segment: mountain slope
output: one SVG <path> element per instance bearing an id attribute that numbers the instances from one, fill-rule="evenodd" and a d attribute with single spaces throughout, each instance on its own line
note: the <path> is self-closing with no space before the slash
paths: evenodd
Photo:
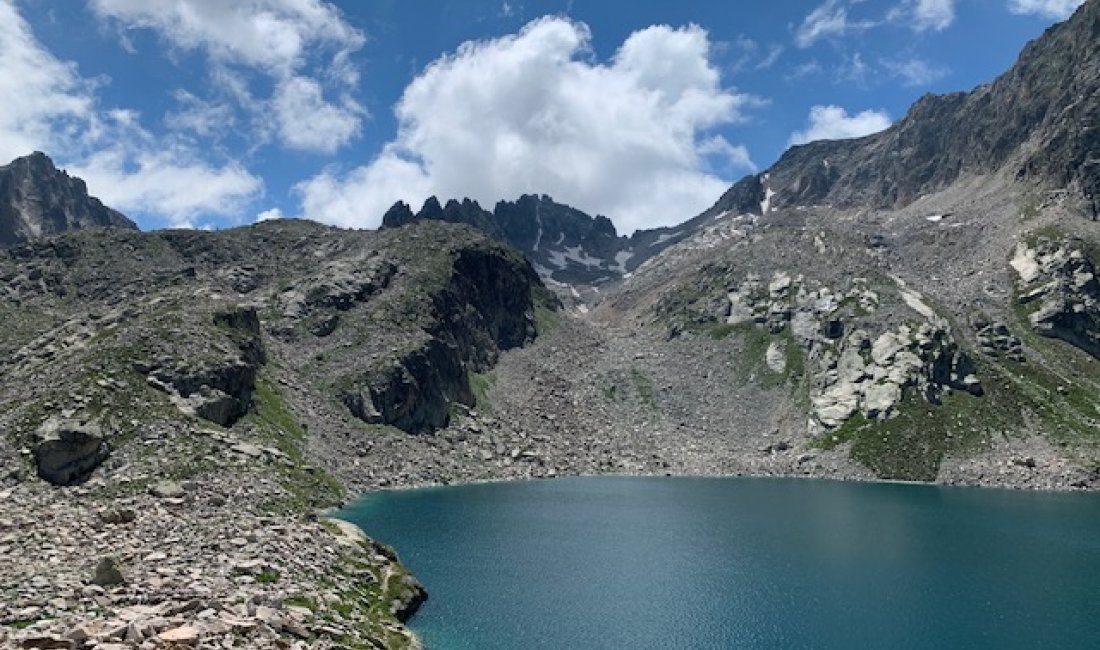
<path id="1" fill-rule="evenodd" d="M 1100 2 L 1085 2 L 1070 20 L 1053 26 L 1025 47 L 1012 68 L 992 82 L 965 93 L 925 96 L 916 102 L 905 117 L 883 132 L 852 140 L 815 142 L 790 148 L 770 170 L 737 183 L 718 203 L 717 209 L 760 214 L 763 202 L 774 208 L 830 204 L 838 208 L 892 208 L 906 205 L 926 194 L 939 191 L 966 177 L 1002 172 L 1015 181 L 1035 183 L 1048 189 L 1071 191 L 1078 209 L 1095 218 L 1100 212 L 1100 126 L 1097 116 L 1100 102 Z"/>
<path id="2" fill-rule="evenodd" d="M 314 647 L 420 647 L 402 624 L 424 597 L 424 591 L 399 563 L 392 550 L 313 515 L 373 486 L 480 477 L 486 462 L 474 450 L 503 444 L 489 435 L 470 435 L 471 453 L 445 453 L 438 430 L 458 430 L 483 398 L 477 388 L 505 350 L 532 343 L 541 321 L 553 321 L 555 304 L 523 257 L 468 227 L 428 222 L 392 232 L 345 231 L 308 222 L 281 220 L 221 232 L 87 229 L 32 241 L 0 252 L 0 487 L 0 524 L 10 560 L 0 570 L 0 647 L 76 647 L 62 639 L 89 639 L 102 644 L 155 638 L 222 639 L 257 648 L 287 647 L 304 638 Z M 516 464 L 528 476 L 540 469 L 533 463 Z M 41 553 L 40 535 L 51 539 L 49 555 Z"/>
<path id="3" fill-rule="evenodd" d="M 19 158 L 0 168 L 0 248 L 5 248 L 40 237 L 44 237 L 71 230 L 105 227 L 137 229 L 136 225 L 122 214 L 105 206 L 97 199 L 88 195 L 87 188 L 83 181 L 57 169 L 46 155 L 36 152 L 28 156 Z"/>
<path id="4" fill-rule="evenodd" d="M 778 426 L 784 455 L 829 457 L 819 468 L 788 464 L 789 471 L 830 472 L 838 450 L 879 477 L 960 482 L 1090 486 L 1100 480 L 1100 306 L 1100 287 L 1094 277 L 1100 261 L 1100 236 L 1094 205 L 1100 145 L 1095 117 L 1100 114 L 1100 1 L 1092 0 L 1026 47 L 1015 66 L 993 83 L 966 93 L 921 98 L 904 119 L 881 133 L 859 139 L 794 146 L 768 171 L 736 183 L 712 208 L 674 230 L 687 234 L 638 268 L 591 316 L 597 326 L 626 323 L 697 344 L 699 362 L 714 358 L 713 339 L 722 340 L 751 383 L 785 387 L 786 421 Z M 742 389 L 733 387 L 714 393 L 716 401 L 743 402 Z M 760 448 L 775 450 L 766 438 L 756 438 Z M 761 432 L 737 433 L 751 439 Z"/>

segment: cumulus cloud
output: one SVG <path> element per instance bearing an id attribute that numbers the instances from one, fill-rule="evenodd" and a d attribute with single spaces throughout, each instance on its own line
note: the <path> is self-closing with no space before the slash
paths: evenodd
<path id="1" fill-rule="evenodd" d="M 280 209 L 276 207 L 262 211 L 256 216 L 255 222 L 259 222 L 286 218 Z"/>
<path id="2" fill-rule="evenodd" d="M 129 30 L 144 29 L 154 30 L 172 47 L 185 52 L 198 51 L 204 53 L 212 63 L 211 78 L 222 84 L 221 88 L 262 123 L 261 117 L 272 113 L 277 117 L 273 130 L 289 148 L 329 153 L 357 138 L 365 111 L 346 94 L 358 84 L 358 72 L 350 57 L 366 42 L 363 33 L 349 24 L 335 6 L 322 0 L 252 0 L 248 2 L 225 2 L 221 0 L 175 0 L 171 2 L 149 2 L 145 0 L 90 0 L 91 9 L 102 19 L 118 27 L 124 37 Z M 232 72 L 233 67 L 256 71 L 270 78 L 276 90 L 268 100 L 256 100 L 243 77 Z M 338 90 L 339 101 L 326 100 L 324 86 Z M 299 125 L 312 123 L 318 129 L 308 133 Z"/>
<path id="3" fill-rule="evenodd" d="M 97 15 L 117 22 L 124 29 L 153 29 L 175 46 L 185 50 L 205 50 L 210 57 L 219 61 L 268 70 L 274 75 L 292 73 L 304 64 L 308 48 L 314 45 L 331 46 L 337 53 L 358 49 L 364 42 L 364 35 L 345 22 L 337 8 L 319 0 L 252 0 L 248 2 L 226 2 L 222 0 L 175 0 L 171 2 L 150 2 L 146 0 L 90 0 L 90 6 Z"/>
<path id="4" fill-rule="evenodd" d="M 52 151 L 68 140 L 79 137 L 88 126 L 94 110 L 94 85 L 80 77 L 74 64 L 60 61 L 41 46 L 11 0 L 0 0 L 0 95 L 4 98 L 0 105 L 0 164 L 35 150 Z"/>
<path id="5" fill-rule="evenodd" d="M 190 132 L 202 137 L 217 137 L 232 129 L 236 121 L 233 109 L 224 103 L 206 101 L 183 89 L 178 89 L 172 94 L 180 107 L 166 114 L 164 120 L 165 125 L 171 129 L 183 132 Z"/>
<path id="6" fill-rule="evenodd" d="M 212 215 L 231 216 L 239 214 L 262 190 L 262 181 L 235 162 L 215 164 L 203 159 L 195 149 L 172 139 L 158 138 L 141 128 L 138 115 L 132 111 L 116 110 L 105 114 L 102 124 L 106 138 L 91 152 L 73 159 L 66 165 L 69 171 L 87 182 L 90 191 L 107 204 L 123 212 L 157 214 L 173 227 L 193 227 L 195 217 Z"/>
<path id="7" fill-rule="evenodd" d="M 275 112 L 282 141 L 290 148 L 332 153 L 340 146 L 358 135 L 360 131 L 360 115 L 364 112 L 358 104 L 346 97 L 340 106 L 325 101 L 321 85 L 312 79 L 301 77 L 292 77 L 280 83 L 275 94 Z"/>
<path id="8" fill-rule="evenodd" d="M 709 135 L 708 128 L 744 120 L 744 112 L 763 101 L 723 87 L 718 69 L 709 61 L 710 41 L 700 27 L 654 26 L 631 34 L 608 63 L 594 62 L 589 46 L 591 36 L 586 26 L 562 17 L 548 17 L 530 23 L 517 34 L 487 41 L 469 42 L 432 63 L 405 90 L 395 109 L 400 131 L 369 164 L 346 171 L 330 169 L 297 185 L 306 217 L 346 226 L 375 227 L 386 209 L 398 199 L 417 205 L 430 195 L 473 198 L 487 205 L 528 192 L 544 192 L 587 211 L 606 214 L 624 231 L 679 222 L 709 206 L 729 183 L 707 169 L 722 166 L 753 169 L 746 150 Z"/>
<path id="9" fill-rule="evenodd" d="M 955 20 L 955 0 L 903 0 L 903 2 L 892 9 L 887 16 L 887 20 L 897 23 L 903 23 L 916 32 L 935 31 L 941 31 L 952 25 Z"/>
<path id="10" fill-rule="evenodd" d="M 859 137 L 881 131 L 890 126 L 891 120 L 886 112 L 869 109 L 850 116 L 844 108 L 833 105 L 816 105 L 811 107 L 809 115 L 809 126 L 805 130 L 792 133 L 788 145 L 797 145 L 819 140 L 833 140 Z"/>
<path id="11" fill-rule="evenodd" d="M 1013 14 L 1025 14 L 1060 20 L 1069 17 L 1085 0 L 1009 0 L 1008 7 Z"/>
<path id="12" fill-rule="evenodd" d="M 853 20 L 849 18 L 848 5 L 842 0 L 828 0 L 807 14 L 795 32 L 795 45 L 800 48 L 808 48 L 822 38 L 833 37 L 841 37 L 850 32 L 863 31 L 875 26 L 876 22 L 868 20 Z"/>
<path id="13" fill-rule="evenodd" d="M 97 97 L 98 85 L 80 76 L 74 63 L 59 60 L 39 43 L 11 0 L 0 0 L 0 91 L 5 99 L 0 104 L 0 163 L 41 149 L 88 183 L 90 191 L 117 209 L 142 212 L 180 223 L 203 213 L 229 214 L 261 190 L 262 182 L 233 161 L 218 165 L 210 163 L 183 141 L 154 137 L 141 127 L 141 115 L 125 108 L 102 108 Z"/>

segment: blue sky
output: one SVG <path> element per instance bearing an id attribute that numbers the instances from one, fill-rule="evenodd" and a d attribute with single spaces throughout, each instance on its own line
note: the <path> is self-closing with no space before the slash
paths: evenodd
<path id="1" fill-rule="evenodd" d="M 6 160 L 39 149 L 88 183 L 91 191 L 144 227 L 227 227 L 279 216 L 302 216 L 348 227 L 375 227 L 391 202 L 470 196 L 485 205 L 531 192 L 547 193 L 588 212 L 607 214 L 622 231 L 681 222 L 711 205 L 732 181 L 772 164 L 790 143 L 860 135 L 885 128 L 923 93 L 971 89 L 1007 69 L 1025 43 L 1074 10 L 1080 0 L 773 0 L 769 2 L 537 0 L 400 1 L 223 0 L 0 0 L 0 157 Z"/>

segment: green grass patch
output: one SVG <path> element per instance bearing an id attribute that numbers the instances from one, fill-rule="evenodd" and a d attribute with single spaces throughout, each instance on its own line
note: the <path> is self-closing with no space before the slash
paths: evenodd
<path id="1" fill-rule="evenodd" d="M 561 320 L 561 315 L 560 311 L 552 307 L 545 300 L 536 300 L 534 306 L 534 315 L 536 332 L 540 336 L 545 336 L 556 330 L 560 326 Z"/>
<path id="2" fill-rule="evenodd" d="M 298 513 L 317 508 L 329 507 L 340 503 L 345 495 L 344 489 L 338 481 L 322 469 L 307 464 L 301 447 L 306 442 L 307 432 L 293 414 L 271 379 L 261 373 L 256 382 L 251 411 L 241 420 L 253 425 L 263 438 L 286 455 L 290 464 L 278 463 L 274 465 L 286 494 L 265 504 L 265 510 L 275 513 Z"/>
<path id="3" fill-rule="evenodd" d="M 489 397 L 490 390 L 495 386 L 497 380 L 494 372 L 482 373 L 468 372 L 468 381 L 475 400 L 476 407 L 483 412 L 492 414 L 493 410 Z"/>
<path id="4" fill-rule="evenodd" d="M 823 435 L 815 443 L 818 448 L 831 449 L 843 443 L 851 443 L 850 457 L 870 469 L 880 478 L 901 480 L 934 481 L 938 475 L 941 462 L 947 454 L 972 452 L 988 441 L 991 433 L 985 399 L 957 391 L 945 396 L 941 405 L 929 404 L 910 390 L 898 406 L 896 416 L 884 421 L 870 420 L 858 414 L 849 419 L 836 429 Z"/>
<path id="5" fill-rule="evenodd" d="M 276 583 L 281 579 L 281 575 L 277 570 L 271 569 L 263 571 L 256 576 L 256 582 L 263 584 L 271 584 Z"/>
<path id="6" fill-rule="evenodd" d="M 742 324 L 718 323 L 714 323 L 703 326 L 702 330 L 704 334 L 715 340 L 720 340 L 725 338 L 736 332 L 743 331 Z"/>

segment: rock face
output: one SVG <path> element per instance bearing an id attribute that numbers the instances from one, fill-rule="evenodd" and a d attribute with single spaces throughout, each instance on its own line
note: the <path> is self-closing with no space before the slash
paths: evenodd
<path id="1" fill-rule="evenodd" d="M 35 432 L 33 453 L 39 476 L 54 485 L 70 485 L 84 481 L 109 455 L 109 448 L 104 433 L 98 424 L 64 420 L 56 417 L 46 420 Z"/>
<path id="2" fill-rule="evenodd" d="M 57 169 L 46 155 L 36 152 L 28 156 L 17 159 L 5 166 L 0 166 L 0 248 L 6 248 L 29 240 L 78 229 L 108 227 L 136 229 L 136 225 L 121 214 L 105 206 L 96 198 L 89 196 L 84 182 Z"/>
<path id="3" fill-rule="evenodd" d="M 1013 67 L 993 82 L 968 92 L 925 96 L 916 102 L 905 117 L 881 133 L 851 140 L 815 142 L 790 148 L 771 169 L 735 184 L 711 211 L 762 212 L 765 205 L 771 209 L 825 204 L 840 208 L 887 208 L 907 205 L 922 195 L 940 190 L 969 175 L 992 173 L 1007 167 L 1007 173 L 1019 180 L 1035 180 L 1053 189 L 1068 188 L 1079 200 L 1080 208 L 1094 218 L 1100 214 L 1100 166 L 1094 154 L 1100 147 L 1100 126 L 1094 118 L 1100 98 L 1100 3 L 1084 2 L 1072 19 L 1052 27 L 1040 38 L 1028 44 Z"/>
<path id="4" fill-rule="evenodd" d="M 524 253 L 543 277 L 566 283 L 596 284 L 616 279 L 643 260 L 634 258 L 632 241 L 618 235 L 611 221 L 603 216 L 593 217 L 569 206 L 558 203 L 548 196 L 524 195 L 514 202 L 499 201 L 491 213 L 468 198 L 461 202 L 451 199 L 443 207 L 435 197 L 430 197 L 415 215 L 407 204 L 398 201 L 383 217 L 383 228 L 394 228 L 418 221 L 431 220 L 472 225 L 500 241 L 514 246 Z"/>
<path id="5" fill-rule="evenodd" d="M 535 337 L 534 305 L 531 287 L 538 282 L 531 270 L 520 260 L 493 250 L 458 250 L 448 273 L 448 280 L 432 298 L 432 320 L 422 326 L 429 336 L 393 361 L 347 377 L 342 382 L 344 386 L 340 399 L 355 416 L 370 424 L 388 424 L 411 433 L 430 432 L 445 426 L 449 420 L 449 409 L 452 404 L 473 406 L 475 402 L 467 373 L 487 371 L 496 361 L 500 351 L 521 346 Z"/>
<path id="6" fill-rule="evenodd" d="M 1044 336 L 1061 339 L 1100 359 L 1100 284 L 1097 280 L 1095 266 L 1084 249 L 1082 241 L 1068 238 L 1055 240 L 1042 237 L 1032 246 L 1022 242 L 1017 248 L 1012 264 L 1019 277 L 1020 294 L 1018 300 L 1029 312 L 1028 319 L 1035 331 Z"/>
<path id="7" fill-rule="evenodd" d="M 152 367 L 148 369 L 148 380 L 151 385 L 171 394 L 182 410 L 224 426 L 229 426 L 249 410 L 258 371 L 265 361 L 265 351 L 260 335 L 260 325 L 255 306 L 235 307 L 213 313 L 212 320 L 218 331 L 231 343 L 223 356 L 204 359 L 182 359 L 168 367 Z"/>

